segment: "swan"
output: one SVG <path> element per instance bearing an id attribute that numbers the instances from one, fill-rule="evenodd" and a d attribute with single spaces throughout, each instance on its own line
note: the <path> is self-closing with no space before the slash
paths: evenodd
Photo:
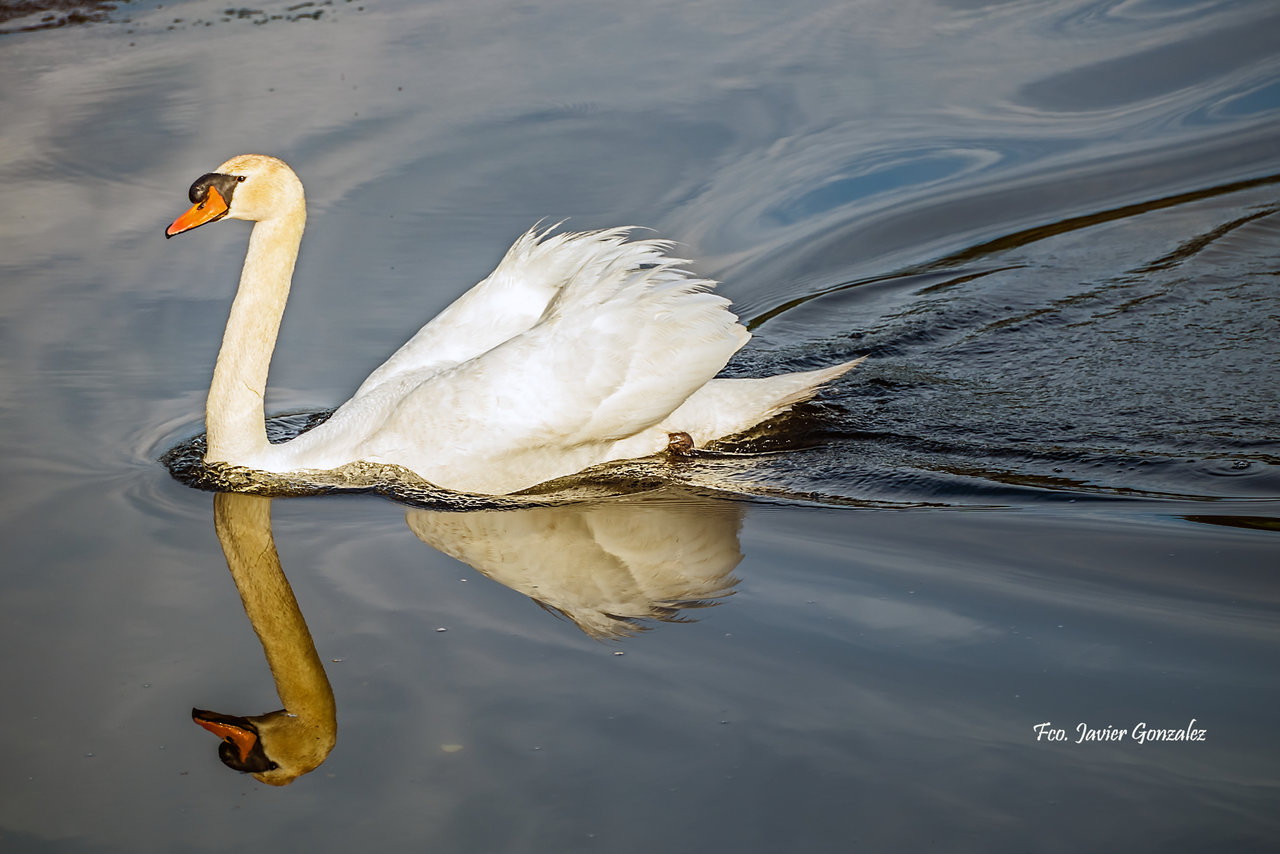
<path id="1" fill-rule="evenodd" d="M 217 752 L 225 765 L 273 786 L 284 786 L 323 763 L 335 745 L 337 736 L 336 699 L 305 621 L 283 569 L 274 540 L 271 523 L 271 499 L 258 495 L 219 493 L 214 496 L 215 529 L 247 616 L 260 640 L 283 708 L 269 713 L 245 717 L 192 708 L 192 721 L 222 739 Z"/>
<path id="2" fill-rule="evenodd" d="M 739 581 L 731 574 L 743 558 L 738 536 L 744 511 L 741 505 L 673 491 L 652 493 L 640 499 L 463 513 L 410 508 L 405 515 L 409 529 L 424 543 L 475 568 L 485 576 L 528 597 L 546 610 L 568 618 L 591 638 L 617 641 L 646 630 L 645 620 L 686 622 L 688 610 L 709 607 L 731 594 Z M 337 704 L 321 659 L 280 560 L 272 530 L 270 497 L 221 491 L 213 497 L 214 528 L 246 615 L 260 641 L 282 708 L 263 714 L 243 716 L 192 708 L 192 721 L 219 738 L 218 755 L 224 764 L 269 785 L 284 786 L 322 765 L 335 747 L 338 734 Z"/>
<path id="3" fill-rule="evenodd" d="M 739 538 L 744 509 L 737 502 L 715 501 L 688 492 L 651 492 L 639 499 L 465 512 L 407 509 L 406 525 L 420 541 L 535 601 L 541 608 L 569 619 L 587 635 L 599 640 L 620 640 L 647 630 L 646 621 L 691 622 L 686 611 L 713 606 L 732 593 L 739 580 L 731 574 L 743 558 Z"/>
<path id="4" fill-rule="evenodd" d="M 168 238 L 225 218 L 254 221 L 240 280 L 213 373 L 206 406 L 206 463 L 223 463 L 271 473 L 329 471 L 357 462 L 396 465 L 444 489 L 491 495 L 507 494 L 605 462 L 649 456 L 670 449 L 680 452 L 744 431 L 812 396 L 819 387 L 854 367 L 861 358 L 822 369 L 754 379 L 714 378 L 751 336 L 722 298 L 710 292 L 714 284 L 680 269 L 683 260 L 668 257 L 669 241 L 629 239 L 630 228 L 555 234 L 533 229 L 518 238 L 494 271 L 421 329 L 360 385 L 355 394 L 323 423 L 287 442 L 271 444 L 266 435 L 264 399 L 269 365 L 287 299 L 306 218 L 304 188 L 293 170 L 279 158 L 251 154 L 234 157 L 193 183 L 188 194 L 193 206 L 166 228 Z"/>

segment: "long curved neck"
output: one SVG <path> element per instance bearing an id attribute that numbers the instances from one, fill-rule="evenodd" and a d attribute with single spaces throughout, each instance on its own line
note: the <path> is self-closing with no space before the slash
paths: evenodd
<path id="1" fill-rule="evenodd" d="M 291 778 L 319 766 L 335 744 L 337 731 L 336 706 L 334 695 L 304 618 L 281 565 L 272 534 L 269 498 L 239 493 L 217 493 L 214 498 L 215 528 L 246 613 L 262 645 L 284 712 L 253 717 L 266 739 L 270 737 L 273 752 Z"/>
<path id="2" fill-rule="evenodd" d="M 269 367 L 290 288 L 292 276 L 305 223 L 305 207 L 301 204 L 283 215 L 256 223 L 251 235 L 238 290 L 232 306 L 212 379 L 206 406 L 207 460 L 253 466 L 253 459 L 269 449 L 265 426 L 264 398 Z"/>

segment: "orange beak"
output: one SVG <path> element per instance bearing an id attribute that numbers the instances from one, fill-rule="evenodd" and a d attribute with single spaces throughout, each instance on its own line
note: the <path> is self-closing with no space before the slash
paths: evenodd
<path id="1" fill-rule="evenodd" d="M 205 200 L 195 205 L 174 221 L 166 230 L 166 239 L 210 222 L 218 220 L 227 214 L 229 210 L 229 206 L 215 187 L 209 186 Z"/>
<path id="2" fill-rule="evenodd" d="M 238 751 L 240 760 L 244 761 L 249 755 L 258 739 L 257 734 L 249 729 L 238 726 L 226 720 L 215 720 L 210 713 L 193 710 L 193 719 L 198 725 L 222 739 L 234 745 Z"/>

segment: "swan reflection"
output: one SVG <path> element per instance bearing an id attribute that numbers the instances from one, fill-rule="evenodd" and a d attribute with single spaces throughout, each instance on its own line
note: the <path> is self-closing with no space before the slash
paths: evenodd
<path id="1" fill-rule="evenodd" d="M 336 708 L 334 695 L 304 619 L 281 565 L 272 534 L 269 498 L 244 494 L 218 493 L 214 500 L 215 529 L 246 613 L 262 645 L 283 709 L 246 718 L 193 708 L 192 715 L 196 723 L 223 739 L 218 752 L 222 761 L 231 768 L 250 773 L 259 781 L 273 785 L 285 785 L 322 764 L 335 744 L 337 731 Z"/>
<path id="2" fill-rule="evenodd" d="M 405 516 L 409 527 L 420 540 L 574 622 L 583 632 L 598 639 L 617 639 L 646 629 L 643 620 L 680 621 L 684 610 L 705 607 L 730 594 L 738 580 L 729 575 L 742 559 L 738 539 L 742 509 L 735 504 L 686 500 L 678 502 L 645 499 L 510 511 L 444 512 L 411 509 Z"/>
<path id="3" fill-rule="evenodd" d="M 572 621 L 593 639 L 619 639 L 647 629 L 645 621 L 684 621 L 684 611 L 710 606 L 731 593 L 738 580 L 730 574 L 742 559 L 738 537 L 743 512 L 739 505 L 684 495 L 660 494 L 601 503 L 462 513 L 412 509 L 405 514 L 409 527 L 420 540 Z M 222 739 L 218 753 L 225 764 L 270 785 L 285 785 L 322 764 L 337 741 L 337 721 L 334 695 L 301 612 L 281 566 L 271 529 L 270 498 L 240 493 L 218 493 L 214 501 L 215 528 L 246 613 L 261 642 L 283 709 L 247 718 L 193 708 L 193 720 Z"/>

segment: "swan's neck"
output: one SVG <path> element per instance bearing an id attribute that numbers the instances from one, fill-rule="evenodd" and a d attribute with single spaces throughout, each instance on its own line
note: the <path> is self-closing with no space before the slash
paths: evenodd
<path id="1" fill-rule="evenodd" d="M 206 405 L 207 460 L 252 466 L 269 448 L 265 426 L 264 398 L 270 361 L 290 289 L 297 254 L 305 224 L 305 209 L 301 204 L 284 215 L 256 223 L 252 232 L 239 286 L 225 330 Z"/>
<path id="2" fill-rule="evenodd" d="M 337 739 L 336 700 L 303 616 L 281 565 L 272 534 L 270 514 L 271 500 L 260 496 L 219 492 L 214 499 L 215 528 L 246 612 L 262 645 L 284 712 L 253 717 L 265 739 L 269 737 L 274 754 L 293 776 L 310 771 L 324 760 Z"/>

